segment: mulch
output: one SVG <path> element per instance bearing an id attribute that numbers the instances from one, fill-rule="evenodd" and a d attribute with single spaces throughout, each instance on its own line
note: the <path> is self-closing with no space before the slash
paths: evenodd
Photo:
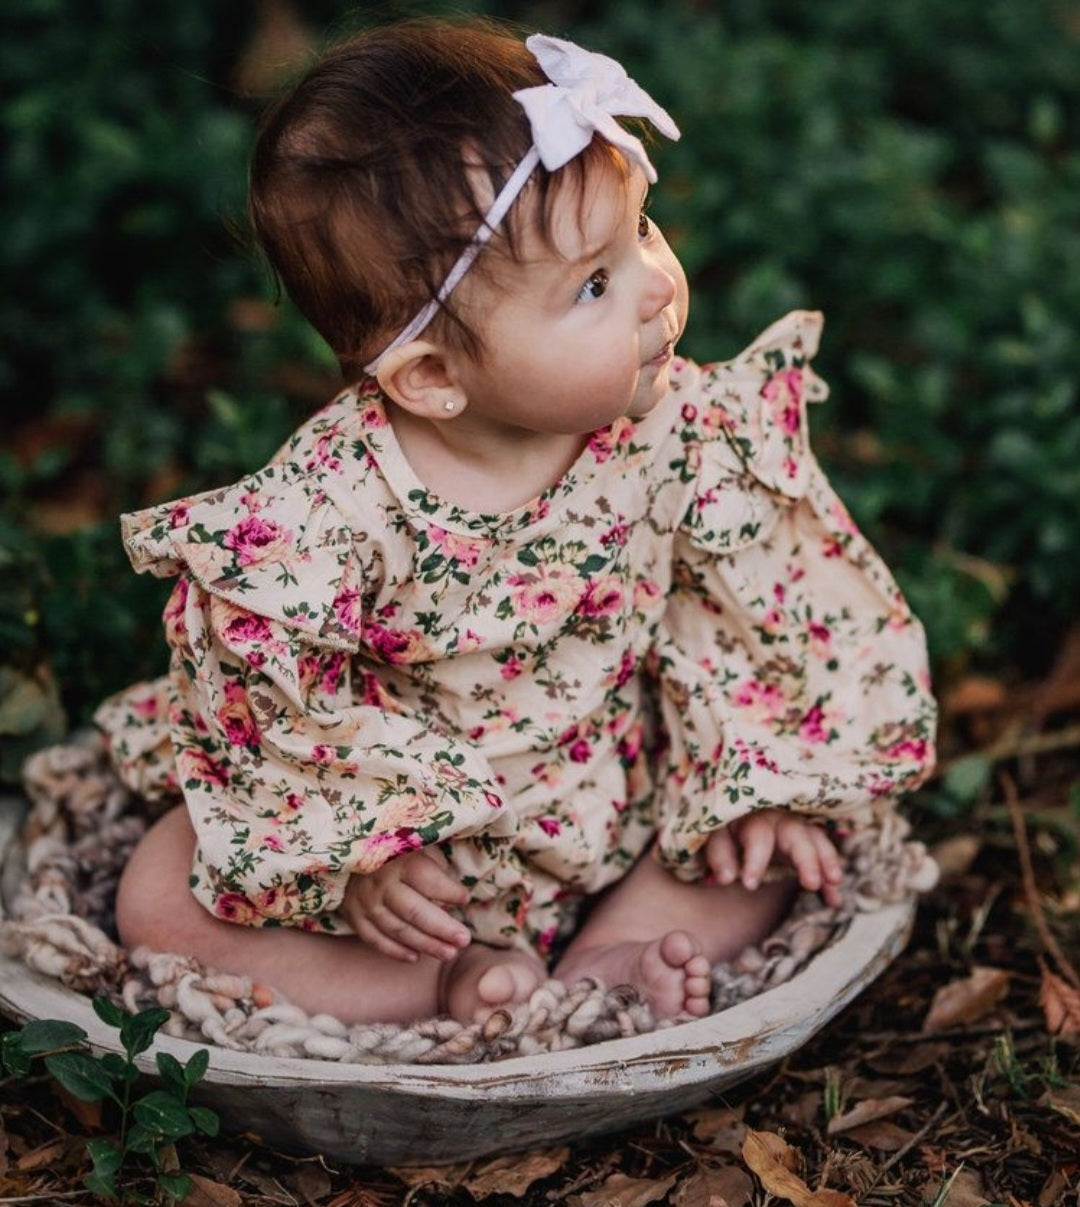
<path id="1" fill-rule="evenodd" d="M 910 808 L 918 833 L 932 844 L 944 867 L 941 883 L 923 900 L 909 949 L 852 1005 L 783 1064 L 690 1112 L 575 1144 L 487 1158 L 461 1165 L 403 1169 L 352 1167 L 275 1152 L 244 1135 L 182 1143 L 179 1163 L 195 1178 L 187 1207 L 356 1207 L 569 1204 L 573 1207 L 641 1207 L 658 1202 L 683 1207 L 758 1207 L 772 1200 L 802 1207 L 964 1207 L 1080 1207 L 1080 743 L 1071 739 L 1080 706 L 1067 691 L 1048 714 L 1044 694 L 962 683 L 946 703 L 945 772 Z M 85 1141 L 101 1132 L 95 1111 L 66 1098 L 50 1078 L 39 1076 L 0 1084 L 0 1203 L 91 1203 L 80 1179 L 88 1172 Z M 949 773 L 960 756 L 983 758 L 986 784 L 967 800 L 940 792 L 942 783 L 971 784 L 971 775 Z M 1038 711 L 1036 736 L 1028 720 Z"/>

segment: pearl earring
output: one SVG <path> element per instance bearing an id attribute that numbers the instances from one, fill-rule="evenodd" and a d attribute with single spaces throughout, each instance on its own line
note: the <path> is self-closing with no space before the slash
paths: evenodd
<path id="1" fill-rule="evenodd" d="M 446 412 L 452 412 L 455 410 L 456 404 L 453 399 L 448 399 L 444 401 L 443 407 Z"/>

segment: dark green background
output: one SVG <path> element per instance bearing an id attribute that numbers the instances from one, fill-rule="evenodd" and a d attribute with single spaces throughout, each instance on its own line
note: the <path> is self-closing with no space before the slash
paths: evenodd
<path id="1" fill-rule="evenodd" d="M 1080 7 L 1040 0 L 729 0 L 456 5 L 510 18 L 613 54 L 677 117 L 684 139 L 655 149 L 661 177 L 652 209 L 686 265 L 693 287 L 692 320 L 682 350 L 697 359 L 725 359 L 790 307 L 823 308 L 828 320 L 819 367 L 834 393 L 813 416 L 816 443 L 846 501 L 891 562 L 928 627 L 939 678 L 982 666 L 1014 678 L 1043 668 L 1080 602 L 1080 153 Z M 158 617 L 164 586 L 127 569 L 114 520 L 120 511 L 228 480 L 266 458 L 296 422 L 334 389 L 331 358 L 285 305 L 268 325 L 269 280 L 236 233 L 242 223 L 245 159 L 258 103 L 237 86 L 278 52 L 249 50 L 277 6 L 221 0 L 7 0 L 0 54 L 3 179 L 0 314 L 2 421 L 0 536 L 0 699 L 47 656 L 77 721 L 102 694 L 163 666 Z M 404 13 L 447 11 L 442 5 L 344 7 L 313 0 L 291 11 L 317 38 Z"/>

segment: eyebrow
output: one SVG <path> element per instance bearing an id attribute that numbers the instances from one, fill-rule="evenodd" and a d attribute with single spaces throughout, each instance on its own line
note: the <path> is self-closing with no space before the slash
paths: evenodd
<path id="1" fill-rule="evenodd" d="M 601 244 L 587 249 L 581 255 L 564 261 L 569 268 L 579 268 L 590 262 L 601 258 L 612 245 L 618 237 L 616 232 Z M 637 208 L 639 212 L 644 206 L 649 193 L 649 185 L 646 181 L 642 190 Z"/>

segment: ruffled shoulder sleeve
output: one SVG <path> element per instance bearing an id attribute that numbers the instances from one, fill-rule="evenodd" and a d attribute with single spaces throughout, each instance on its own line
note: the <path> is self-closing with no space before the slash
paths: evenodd
<path id="1" fill-rule="evenodd" d="M 240 483 L 122 516 L 121 523 L 124 545 L 135 569 L 163 578 L 187 572 L 207 591 L 259 616 L 278 621 L 308 637 L 315 645 L 355 651 L 359 645 L 361 569 L 351 528 L 318 484 L 287 464 L 273 464 Z"/>
<path id="2" fill-rule="evenodd" d="M 809 444 L 807 404 L 826 399 L 828 389 L 809 364 L 817 351 L 823 320 L 819 312 L 795 311 L 773 324 L 733 360 L 700 366 L 685 365 L 676 385 L 683 397 L 684 441 L 689 441 L 695 487 L 683 526 L 694 544 L 716 553 L 729 553 L 766 537 L 779 511 L 806 495 L 815 462 Z"/>

